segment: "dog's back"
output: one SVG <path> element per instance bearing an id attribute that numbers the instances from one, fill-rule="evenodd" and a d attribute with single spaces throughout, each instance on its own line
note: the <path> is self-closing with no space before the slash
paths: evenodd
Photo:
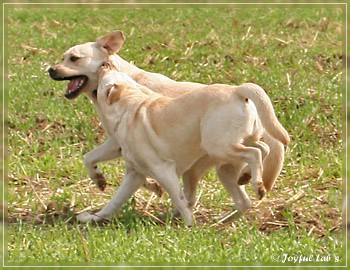
<path id="1" fill-rule="evenodd" d="M 257 116 L 255 112 L 251 110 L 251 104 L 245 99 L 235 93 L 234 87 L 225 86 L 224 88 L 220 85 L 213 85 L 209 86 L 204 86 L 200 91 L 193 91 L 176 98 L 171 98 L 155 95 L 152 91 L 148 92 L 146 87 L 132 89 L 124 90 L 124 95 L 129 101 L 126 107 L 129 113 L 133 114 L 134 124 L 126 129 L 132 129 L 144 134 L 148 137 L 147 141 L 154 147 L 157 153 L 162 153 L 163 156 L 176 161 L 179 175 L 181 174 L 203 155 L 217 156 L 231 145 L 242 142 L 244 138 L 249 136 Z M 131 140 L 131 135 L 129 132 L 127 140 Z"/>

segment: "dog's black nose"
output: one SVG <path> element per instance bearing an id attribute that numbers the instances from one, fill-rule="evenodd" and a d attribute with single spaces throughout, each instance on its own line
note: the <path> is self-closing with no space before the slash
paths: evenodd
<path id="1" fill-rule="evenodd" d="M 51 73 L 56 71 L 56 68 L 54 67 L 50 67 L 48 70 L 49 74 L 51 74 Z"/>
<path id="2" fill-rule="evenodd" d="M 56 79 L 57 78 L 56 71 L 57 73 L 57 69 L 54 67 L 50 67 L 48 70 L 48 72 L 50 76 L 52 79 Z"/>

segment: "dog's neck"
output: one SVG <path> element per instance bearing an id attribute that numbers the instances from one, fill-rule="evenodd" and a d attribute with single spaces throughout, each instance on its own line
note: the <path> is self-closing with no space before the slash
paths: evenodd
<path id="1" fill-rule="evenodd" d="M 162 74 L 150 72 L 143 70 L 132 64 L 126 61 L 116 54 L 113 55 L 109 56 L 109 59 L 117 70 L 117 71 L 126 73 L 134 80 L 138 83 L 147 87 L 151 90 L 166 96 L 173 97 L 177 97 L 179 94 L 179 92 L 186 93 L 192 90 L 197 90 L 205 85 L 199 83 L 185 82 L 177 82 Z"/>
<path id="2" fill-rule="evenodd" d="M 131 77 L 132 77 L 141 72 L 143 72 L 144 71 L 140 69 L 134 65 L 126 61 L 118 55 L 116 54 L 110 56 L 110 59 L 115 68 L 120 72 L 123 72 L 127 74 Z"/>

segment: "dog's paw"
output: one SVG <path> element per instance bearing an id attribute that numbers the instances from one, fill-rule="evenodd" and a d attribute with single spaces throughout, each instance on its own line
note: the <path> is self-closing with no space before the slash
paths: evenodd
<path id="1" fill-rule="evenodd" d="M 113 64 L 109 61 L 105 62 L 100 66 L 100 68 L 98 70 L 99 77 L 100 77 L 104 74 L 110 70 L 111 70 L 115 69 Z"/>
<path id="2" fill-rule="evenodd" d="M 90 214 L 88 212 L 84 212 L 79 214 L 76 216 L 76 219 L 80 222 L 84 223 L 88 223 L 94 221 L 98 221 L 96 222 L 100 221 L 100 218 L 97 216 Z"/>
<path id="3" fill-rule="evenodd" d="M 266 189 L 265 188 L 263 182 L 259 182 L 258 185 L 256 194 L 259 200 L 260 200 L 264 197 L 266 193 Z"/>
<path id="4" fill-rule="evenodd" d="M 77 220 L 82 223 L 96 222 L 97 223 L 103 223 L 107 221 L 107 219 L 105 219 L 93 214 L 89 214 L 88 212 L 85 212 L 78 214 L 76 217 Z"/>
<path id="5" fill-rule="evenodd" d="M 93 219 L 93 215 L 90 214 L 86 212 L 85 212 L 78 214 L 76 217 L 76 218 L 79 222 L 86 223 L 91 222 Z"/>
<path id="6" fill-rule="evenodd" d="M 106 189 L 107 183 L 107 182 L 105 178 L 102 173 L 96 173 L 92 179 L 93 181 L 101 191 L 104 191 L 105 187 Z"/>
<path id="7" fill-rule="evenodd" d="M 232 209 L 234 210 L 225 213 L 215 218 L 218 220 L 217 223 L 227 223 L 232 222 L 239 219 L 240 218 L 244 215 L 244 212 L 241 211 L 236 209 Z"/>
<path id="8" fill-rule="evenodd" d="M 162 197 L 162 196 L 164 192 L 164 188 L 161 186 L 154 180 L 147 179 L 147 180 L 144 184 L 143 186 L 147 189 L 151 191 L 156 193 L 158 197 Z"/>

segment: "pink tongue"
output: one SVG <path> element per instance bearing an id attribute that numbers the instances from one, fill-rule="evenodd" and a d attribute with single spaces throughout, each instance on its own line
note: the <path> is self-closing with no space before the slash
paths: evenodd
<path id="1" fill-rule="evenodd" d="M 67 90 L 69 91 L 73 91 L 77 89 L 79 85 L 80 79 L 73 79 L 69 82 Z"/>

